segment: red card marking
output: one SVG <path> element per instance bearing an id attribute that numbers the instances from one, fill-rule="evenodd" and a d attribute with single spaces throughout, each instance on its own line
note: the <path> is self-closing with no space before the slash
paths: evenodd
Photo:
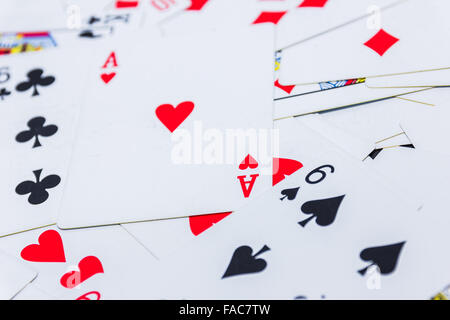
<path id="1" fill-rule="evenodd" d="M 25 260 L 35 262 L 66 262 L 64 250 L 62 240 L 59 233 L 54 230 L 49 230 L 44 232 L 39 236 L 38 241 L 39 244 L 33 244 L 29 245 L 22 249 L 21 253 L 21 257 Z"/>

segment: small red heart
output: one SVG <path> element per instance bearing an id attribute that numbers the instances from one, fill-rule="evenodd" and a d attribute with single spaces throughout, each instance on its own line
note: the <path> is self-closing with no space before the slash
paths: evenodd
<path id="1" fill-rule="evenodd" d="M 190 228 L 192 233 L 196 236 L 200 234 L 211 227 L 216 223 L 220 221 L 232 213 L 233 212 L 224 212 L 226 213 L 206 214 L 208 215 L 190 216 L 189 218 Z"/>
<path id="2" fill-rule="evenodd" d="M 105 82 L 103 83 L 108 84 L 116 75 L 116 73 L 114 72 L 110 73 L 105 73 L 101 74 L 101 79 Z"/>
<path id="3" fill-rule="evenodd" d="M 180 124 L 190 115 L 194 108 L 194 103 L 190 101 L 186 101 L 181 103 L 176 107 L 170 104 L 164 104 L 159 106 L 155 111 L 156 115 L 161 122 L 172 132 L 177 129 Z"/>
<path id="4" fill-rule="evenodd" d="M 258 163 L 249 153 L 241 163 L 239 166 L 240 171 L 241 170 L 245 170 L 250 167 L 252 169 L 254 169 L 258 167 Z"/>
<path id="5" fill-rule="evenodd" d="M 35 262 L 66 262 L 64 250 L 62 240 L 58 232 L 54 230 L 47 230 L 40 235 L 38 239 L 38 244 L 33 244 L 29 245 L 22 249 L 21 253 L 21 257 L 25 260 Z"/>
<path id="6" fill-rule="evenodd" d="M 288 176 L 294 173 L 298 170 L 304 166 L 301 162 L 292 159 L 278 158 L 274 158 L 273 161 L 273 183 L 272 181 L 273 186 L 284 180 L 286 175 Z"/>
<path id="7" fill-rule="evenodd" d="M 73 288 L 77 286 L 89 278 L 93 276 L 98 273 L 104 273 L 102 265 L 100 261 L 97 257 L 93 256 L 87 256 L 80 261 L 78 265 L 79 271 L 71 271 L 66 273 L 61 277 L 60 281 L 61 285 L 69 289 Z"/>

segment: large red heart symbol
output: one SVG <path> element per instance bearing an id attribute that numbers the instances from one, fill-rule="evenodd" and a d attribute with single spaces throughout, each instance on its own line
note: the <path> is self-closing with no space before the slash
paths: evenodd
<path id="1" fill-rule="evenodd" d="M 216 223 L 220 221 L 232 213 L 233 212 L 226 212 L 224 213 L 220 213 L 204 215 L 194 216 L 190 216 L 189 218 L 190 228 L 192 233 L 196 236 L 200 234 L 211 227 Z"/>
<path id="2" fill-rule="evenodd" d="M 38 239 L 38 244 L 33 244 L 29 245 L 22 249 L 21 253 L 21 257 L 25 260 L 35 262 L 66 262 L 64 250 L 62 240 L 58 232 L 54 230 L 47 230 L 40 235 Z"/>
<path id="3" fill-rule="evenodd" d="M 241 170 L 245 170 L 250 167 L 252 169 L 254 169 L 258 167 L 258 163 L 249 153 L 244 160 L 243 160 L 239 166 L 240 171 Z"/>
<path id="4" fill-rule="evenodd" d="M 284 180 L 286 175 L 288 175 L 288 176 L 292 174 L 304 166 L 301 162 L 292 159 L 278 158 L 273 158 L 273 174 L 272 185 L 274 186 L 283 180 Z"/>
<path id="5" fill-rule="evenodd" d="M 79 271 L 70 271 L 66 273 L 61 277 L 60 281 L 61 285 L 69 289 L 73 288 L 77 286 L 89 278 L 93 276 L 98 273 L 104 273 L 102 265 L 100 261 L 97 257 L 93 256 L 87 256 L 80 261 L 78 265 Z"/>
<path id="6" fill-rule="evenodd" d="M 107 73 L 109 74 L 105 73 L 101 74 L 101 78 L 104 82 L 104 83 L 108 84 L 116 75 L 116 73 L 114 72 L 110 73 Z"/>
<path id="7" fill-rule="evenodd" d="M 194 108 L 194 103 L 190 101 L 185 101 L 174 107 L 170 104 L 164 104 L 159 106 L 155 111 L 156 115 L 161 122 L 172 132 L 177 129 L 180 124 L 190 115 Z"/>

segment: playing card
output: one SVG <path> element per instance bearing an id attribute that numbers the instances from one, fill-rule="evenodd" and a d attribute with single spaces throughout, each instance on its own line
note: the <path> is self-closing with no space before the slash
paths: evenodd
<path id="1" fill-rule="evenodd" d="M 74 135 L 74 127 L 82 96 L 88 63 L 81 52 L 78 56 L 75 50 L 64 51 L 56 48 L 47 51 L 26 53 L 2 58 L 0 72 L 0 146 L 7 156 L 0 159 L 0 204 L 1 220 L 0 235 L 5 235 L 55 223 L 58 208 Z M 83 62 L 85 66 L 77 66 L 78 62 Z"/>
<path id="2" fill-rule="evenodd" d="M 429 71 L 417 72 L 408 74 L 380 77 L 368 78 L 366 81 L 366 85 L 369 87 L 410 87 L 408 88 L 415 87 L 448 86 L 450 85 L 449 77 L 450 75 L 450 69 L 449 68 L 436 71 Z"/>
<path id="3" fill-rule="evenodd" d="M 13 298 L 12 300 L 51 300 L 55 298 L 50 295 L 49 295 L 40 289 L 35 286 L 37 285 L 33 282 L 28 285 Z"/>
<path id="4" fill-rule="evenodd" d="M 160 50 L 149 52 L 137 47 L 131 52 L 125 41 L 117 42 L 96 54 L 97 68 L 90 78 L 90 89 L 80 116 L 78 136 L 74 149 L 70 171 L 71 176 L 66 184 L 65 195 L 58 220 L 58 226 L 65 228 L 147 220 L 231 211 L 258 192 L 272 185 L 272 152 L 271 148 L 273 65 L 273 35 L 271 26 L 256 28 L 223 35 L 217 34 L 172 40 L 153 40 L 147 44 L 142 42 L 142 48 L 157 45 Z M 234 64 L 234 68 L 218 62 L 217 57 L 226 55 Z M 254 44 L 251 49 L 241 52 L 234 49 L 251 40 Z M 256 163 L 248 163 L 248 155 L 255 159 Z M 236 77 L 236 70 L 246 71 Z M 106 181 L 120 181 L 120 186 Z M 258 150 L 258 143 L 265 147 Z M 208 87 L 213 80 L 215 86 Z M 257 137 L 262 132 L 262 138 Z"/>
<path id="5" fill-rule="evenodd" d="M 161 262 L 161 268 L 172 277 L 155 280 L 155 286 L 160 287 L 165 296 L 173 298 L 202 298 L 225 299 L 229 298 L 292 299 L 300 294 L 323 294 L 331 298 L 350 296 L 356 297 L 364 291 L 366 279 L 358 272 L 365 263 L 359 258 L 360 253 L 371 244 L 396 244 L 405 241 L 402 232 L 398 234 L 389 232 L 394 225 L 398 227 L 406 216 L 412 217 L 415 213 L 375 176 L 361 168 L 361 163 L 348 157 L 337 148 L 305 127 L 299 125 L 295 131 L 295 125 L 292 119 L 290 124 L 285 124 L 280 136 L 292 142 L 281 146 L 290 146 L 289 151 L 301 156 L 304 167 L 270 191 L 259 197 L 205 232 L 192 243 L 184 246 L 171 256 Z M 386 262 L 373 258 L 383 268 L 382 275 L 391 273 L 390 265 L 395 265 L 400 255 L 394 254 L 392 259 Z M 350 288 L 337 279 L 341 276 L 349 277 L 354 276 L 359 282 L 354 282 Z M 353 185 L 342 183 L 342 179 L 356 181 Z M 340 261 L 339 255 L 345 255 L 348 261 Z M 386 228 L 386 219 L 393 223 Z M 181 269 L 179 261 L 183 261 Z"/>
<path id="6" fill-rule="evenodd" d="M 448 42 L 439 40 L 448 36 L 450 25 L 445 16 L 449 3 L 444 0 L 425 1 L 409 0 L 381 12 L 381 24 L 375 28 L 368 28 L 365 20 L 357 21 L 291 48 L 283 52 L 283 65 L 280 76 L 282 82 L 295 84 L 310 83 L 325 81 L 394 74 L 443 68 L 449 68 L 447 56 L 450 48 Z"/>
<path id="7" fill-rule="evenodd" d="M 17 294 L 27 286 L 37 275 L 36 271 L 29 267 L 25 264 L 1 251 L 0 252 L 0 299 L 4 300 L 13 298 Z"/>
<path id="8" fill-rule="evenodd" d="M 296 2 L 295 7 L 291 8 L 284 18 L 278 23 L 276 35 L 276 44 L 277 50 L 281 50 L 288 49 L 310 39 L 350 23 L 357 21 L 367 21 L 367 25 L 374 26 L 379 22 L 382 10 L 387 7 L 395 5 L 404 1 L 388 0 L 375 1 L 371 0 L 303 0 Z"/>
<path id="9" fill-rule="evenodd" d="M 37 229 L 32 231 L 0 239 L 0 248 L 4 249 L 7 253 L 20 259 L 30 266 L 38 271 L 39 275 L 33 282 L 36 288 L 53 297 L 60 299 L 96 300 L 111 299 L 147 299 L 160 297 L 145 279 L 147 274 L 152 272 L 156 261 L 147 250 L 138 243 L 124 230 L 119 226 L 62 231 L 54 227 Z"/>

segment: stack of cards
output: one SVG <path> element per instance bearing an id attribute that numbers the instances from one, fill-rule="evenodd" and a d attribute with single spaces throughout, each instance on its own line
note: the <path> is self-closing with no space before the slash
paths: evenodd
<path id="1" fill-rule="evenodd" d="M 450 284 L 450 256 L 445 253 L 448 218 L 446 211 L 450 180 L 445 166 L 450 160 L 446 131 L 450 105 L 449 21 L 445 15 L 450 8 L 447 0 L 167 0 L 38 1 L 10 0 L 0 4 L 0 147 L 4 156 L 0 158 L 0 268 L 0 299 L 66 299 L 73 300 L 144 299 L 426 299 L 448 297 L 442 290 Z"/>

